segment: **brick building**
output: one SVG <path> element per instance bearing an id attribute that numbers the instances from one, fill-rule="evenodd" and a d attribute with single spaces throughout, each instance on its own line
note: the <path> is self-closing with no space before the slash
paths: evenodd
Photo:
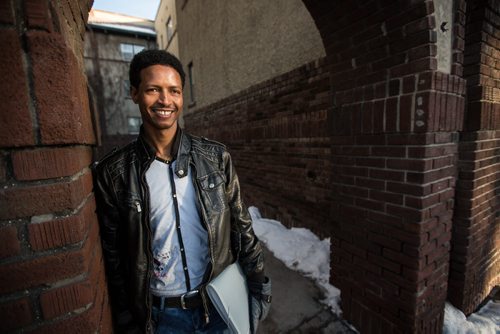
<path id="1" fill-rule="evenodd" d="M 267 217 L 275 217 L 287 224 L 311 227 L 319 235 L 332 237 L 333 283 L 341 289 L 343 314 L 363 333 L 441 333 L 445 299 L 469 314 L 499 281 L 499 218 L 500 66 L 500 4 L 499 0 L 312 1 L 303 1 L 320 34 L 326 55 L 209 104 L 190 109 L 185 118 L 187 129 L 226 142 L 233 153 L 248 202 L 260 207 Z M 0 2 L 0 54 L 4 64 L 0 69 L 2 79 L 0 123 L 0 315 L 2 330 L 44 333 L 110 333 L 110 321 L 89 167 L 97 129 L 89 107 L 83 57 L 85 25 L 92 0 L 8 0 Z M 177 11 L 187 10 L 194 1 L 176 1 Z"/>
<path id="2" fill-rule="evenodd" d="M 96 113 L 99 117 L 101 145 L 98 150 L 99 156 L 106 154 L 113 148 L 123 146 L 131 141 L 137 136 L 141 122 L 140 113 L 130 97 L 130 85 L 128 75 L 129 64 L 134 55 L 144 49 L 156 49 L 156 35 L 153 21 L 130 16 L 92 9 L 89 14 L 84 44 L 84 65 L 89 84 L 90 93 Z"/>

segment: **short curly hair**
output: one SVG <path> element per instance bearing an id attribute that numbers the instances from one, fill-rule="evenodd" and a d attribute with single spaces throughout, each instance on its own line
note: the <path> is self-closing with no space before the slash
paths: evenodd
<path id="1" fill-rule="evenodd" d="M 143 50 L 135 55 L 132 60 L 130 64 L 129 71 L 129 75 L 130 85 L 133 87 L 138 88 L 140 84 L 141 79 L 140 74 L 141 70 L 147 67 L 154 65 L 162 65 L 169 66 L 176 70 L 179 74 L 181 78 L 182 85 L 184 88 L 185 78 L 185 73 L 183 69 L 182 65 L 178 58 L 168 52 L 164 50 Z"/>

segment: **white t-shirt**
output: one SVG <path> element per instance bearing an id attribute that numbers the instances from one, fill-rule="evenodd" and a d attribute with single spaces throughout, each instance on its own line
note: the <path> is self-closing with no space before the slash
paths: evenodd
<path id="1" fill-rule="evenodd" d="M 181 252 L 185 252 L 188 272 L 192 289 L 196 288 L 202 281 L 209 259 L 208 236 L 202 222 L 196 205 L 197 197 L 193 182 L 191 168 L 185 177 L 179 178 L 174 172 L 176 162 L 168 163 L 155 159 L 146 173 L 146 178 L 150 194 L 150 223 L 153 235 L 152 250 L 154 262 L 150 288 L 152 293 L 159 296 L 177 296 L 187 292 L 187 288 Z M 180 222 L 180 228 L 184 249 L 180 248 L 179 237 L 176 224 L 175 198 L 177 198 Z M 172 189 L 170 172 L 174 177 L 175 193 Z"/>

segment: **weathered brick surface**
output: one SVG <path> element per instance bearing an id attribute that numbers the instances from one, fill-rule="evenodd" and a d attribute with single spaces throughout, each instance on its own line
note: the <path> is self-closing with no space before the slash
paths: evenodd
<path id="1" fill-rule="evenodd" d="M 88 272 L 87 278 L 81 282 L 63 286 L 43 292 L 40 297 L 40 303 L 44 319 L 51 319 L 58 316 L 75 310 L 84 308 L 91 304 L 95 301 L 96 294 L 98 288 L 102 288 L 102 283 L 98 280 L 103 278 L 103 274 L 104 272 L 102 258 L 100 254 L 95 254 Z"/>
<path id="2" fill-rule="evenodd" d="M 9 302 L 0 304 L 0 320 L 2 324 L 2 329 L 6 331 L 10 331 L 28 325 L 33 322 L 34 318 L 32 313 L 32 309 L 30 301 L 27 297 Z"/>
<path id="3" fill-rule="evenodd" d="M 0 3 L 0 23 L 7 24 L 14 24 L 14 14 L 11 1 L 3 1 L 1 2 Z"/>
<path id="4" fill-rule="evenodd" d="M 15 178 L 20 181 L 35 180 L 41 180 L 74 175 L 86 167 L 90 166 L 92 159 L 92 154 L 91 147 L 83 147 L 60 148 L 56 147 L 52 148 L 41 148 L 17 151 L 13 153 L 11 157 Z"/>
<path id="5" fill-rule="evenodd" d="M 260 84 L 206 107 L 189 111 L 184 117 L 189 131 L 222 141 L 228 145 L 236 165 L 247 204 L 259 206 L 265 216 L 276 218 L 289 226 L 306 226 L 321 236 L 332 237 L 332 281 L 342 292 L 343 314 L 363 332 L 441 332 L 444 303 L 446 299 L 455 184 L 457 175 L 458 133 L 463 127 L 465 80 L 459 76 L 461 43 L 455 40 L 454 71 L 450 74 L 437 72 L 435 23 L 433 2 L 358 2 L 338 1 L 334 3 L 304 1 L 322 35 L 327 57 Z M 459 29 L 461 24 L 458 20 L 454 29 Z"/>
<path id="6" fill-rule="evenodd" d="M 363 332 L 441 332 L 444 301 L 446 297 L 451 241 L 453 245 L 450 280 L 451 300 L 464 310 L 474 308 L 498 279 L 498 186 L 499 109 L 496 60 L 498 40 L 492 29 L 499 12 L 494 2 L 455 1 L 452 72 L 448 74 L 436 72 L 436 26 L 433 1 L 346 1 L 324 2 L 305 0 L 305 4 L 321 33 L 327 57 L 255 86 L 208 107 L 186 114 L 188 130 L 228 143 L 238 169 L 247 203 L 259 206 L 265 214 L 289 225 L 307 226 L 315 232 L 332 238 L 332 280 L 342 291 L 343 314 Z M 24 1 L 23 17 L 9 0 L 0 4 L 0 22 L 5 25 L 0 38 L 6 66 L 0 70 L 1 77 L 14 78 L 3 85 L 0 138 L 4 172 L 14 182 L 0 192 L 0 220 L 24 218 L 13 226 L 3 224 L 7 238 L 26 238 L 34 253 L 16 262 L 17 246 L 9 248 L 0 265 L 0 292 L 9 300 L 17 300 L 12 294 L 27 290 L 31 298 L 0 305 L 3 314 L 21 319 L 15 323 L 7 321 L 7 328 L 51 333 L 111 331 L 110 313 L 105 288 L 96 224 L 91 196 L 91 176 L 84 170 L 89 154 L 80 145 L 94 143 L 81 60 L 83 22 L 91 1 Z M 29 156 L 46 158 L 47 168 L 34 169 L 29 163 Z M 27 223 L 33 215 L 54 214 L 55 219 L 40 223 Z M 31 304 L 37 298 L 43 316 L 36 318 Z M 81 211 L 67 218 L 58 218 L 85 204 Z M 468 96 L 468 112 L 464 118 L 465 92 Z M 11 229 L 19 227 L 29 232 L 27 236 Z M 465 127 L 457 149 L 457 133 Z M 467 4 L 470 26 L 465 29 Z M 76 175 L 74 180 L 55 178 Z M 21 26 L 29 28 L 27 32 L 15 30 Z M 461 158 L 457 174 L 456 154 Z M 61 144 L 69 146 L 54 148 L 46 146 Z M 19 42 L 25 37 L 26 48 Z"/>
<path id="7" fill-rule="evenodd" d="M 39 256 L 20 262 L 0 264 L 0 293 L 4 294 L 31 288 L 43 285 L 50 285 L 59 281 L 87 273 L 89 270 L 89 266 L 95 253 L 100 251 L 100 247 L 95 247 L 99 244 L 98 233 L 98 225 L 93 223 L 90 227 L 89 234 L 82 247 L 74 250 L 62 250 L 58 252 Z"/>
<path id="8" fill-rule="evenodd" d="M 18 232 L 16 226 L 9 226 L 0 228 L 0 259 L 17 255 L 20 253 L 20 243 L 18 237 Z"/>
<path id="9" fill-rule="evenodd" d="M 25 12 L 27 25 L 29 29 L 43 29 L 48 31 L 52 31 L 52 22 L 49 11 L 48 0 L 25 0 L 24 3 Z"/>
<path id="10" fill-rule="evenodd" d="M 77 177 L 76 179 L 62 182 L 57 182 L 44 185 L 38 185 L 19 187 L 13 187 L 0 190 L 0 219 L 8 219 L 26 217 L 51 213 L 58 212 L 72 211 L 77 208 L 92 190 L 92 176 L 89 170 L 86 173 Z"/>
<path id="11" fill-rule="evenodd" d="M 7 160 L 2 156 L 0 156 L 0 183 L 2 183 L 6 181 L 7 177 L 7 168 L 6 164 Z"/>
<path id="12" fill-rule="evenodd" d="M 43 144 L 84 143 L 95 143 L 88 104 L 88 98 L 86 88 L 86 80 L 73 53 L 67 46 L 61 35 L 39 31 L 28 31 L 26 34 L 33 65 L 33 76 L 41 136 Z M 52 94 L 55 90 L 59 94 Z"/>
<path id="13" fill-rule="evenodd" d="M 450 289 L 449 298 L 451 302 L 468 314 L 474 311 L 489 293 L 493 286 L 500 284 L 500 256 L 498 252 L 500 245 L 500 226 L 499 222 L 500 202 L 498 195 L 498 183 L 500 179 L 498 169 L 500 138 L 500 101 L 497 83 L 500 79 L 499 67 L 491 60 L 500 58 L 499 37 L 494 31 L 500 16 L 500 8 L 491 1 L 474 2 L 468 1 L 467 6 L 468 23 L 465 29 L 464 75 L 467 79 L 467 88 L 468 103 L 466 107 L 465 126 L 466 130 L 461 135 L 459 155 L 459 174 L 456 199 L 458 209 L 455 214 L 454 219 L 450 275 Z"/>
<path id="14" fill-rule="evenodd" d="M 29 241 L 32 249 L 38 251 L 67 246 L 73 244 L 83 241 L 91 225 L 96 223 L 95 208 L 95 203 L 91 197 L 86 203 L 84 207 L 77 213 L 71 216 L 39 223 L 33 223 L 28 225 Z"/>
<path id="15" fill-rule="evenodd" d="M 0 81 L 0 96 L 2 112 L 0 114 L 0 147 L 32 145 L 34 142 L 34 136 L 31 116 L 29 109 L 28 83 L 23 66 L 20 38 L 14 29 L 3 29 L 0 35 L 0 57 L 2 60 L 2 66 L 0 66 L 0 77 L 10 79 Z"/>
<path id="16" fill-rule="evenodd" d="M 95 302 L 82 312 L 77 314 L 70 318 L 48 323 L 42 325 L 32 332 L 41 334 L 64 333 L 71 333 L 75 331 L 76 328 L 79 333 L 94 333 L 92 332 L 109 333 L 111 332 L 111 320 L 109 311 L 109 307 L 106 301 L 106 290 L 103 283 L 101 283 L 96 291 Z M 102 275 L 100 282 L 104 282 L 104 278 Z"/>
<path id="17" fill-rule="evenodd" d="M 0 313 L 1 329 L 8 332 L 87 333 L 112 333 L 111 316 L 107 297 L 94 200 L 92 194 L 92 177 L 88 167 L 91 162 L 91 148 L 87 145 L 95 142 L 90 117 L 82 57 L 85 23 L 92 0 L 20 1 L 7 0 L 0 3 L 0 22 L 2 26 L 0 37 L 2 65 L 0 69 L 0 77 L 9 79 L 1 82 L 0 135 L 0 255 Z"/>

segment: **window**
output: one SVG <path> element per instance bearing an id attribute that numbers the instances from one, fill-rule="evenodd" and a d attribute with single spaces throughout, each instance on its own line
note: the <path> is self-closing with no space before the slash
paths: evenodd
<path id="1" fill-rule="evenodd" d="M 194 105 L 195 103 L 194 81 L 193 72 L 193 62 L 190 62 L 188 65 L 189 86 L 190 105 Z"/>
<path id="2" fill-rule="evenodd" d="M 138 134 L 140 129 L 141 122 L 141 118 L 139 117 L 128 117 L 128 133 L 131 134 Z"/>
<path id="3" fill-rule="evenodd" d="M 121 43 L 120 45 L 120 49 L 122 57 L 123 60 L 128 61 L 132 60 L 133 56 L 138 53 L 144 49 L 144 46 L 140 45 Z"/>
<path id="4" fill-rule="evenodd" d="M 173 21 L 171 17 L 169 17 L 166 24 L 167 38 L 167 44 L 168 44 L 173 36 L 174 32 L 173 23 Z"/>
<path id="5" fill-rule="evenodd" d="M 130 81 L 128 79 L 124 79 L 123 82 L 123 90 L 124 98 L 130 98 Z"/>

